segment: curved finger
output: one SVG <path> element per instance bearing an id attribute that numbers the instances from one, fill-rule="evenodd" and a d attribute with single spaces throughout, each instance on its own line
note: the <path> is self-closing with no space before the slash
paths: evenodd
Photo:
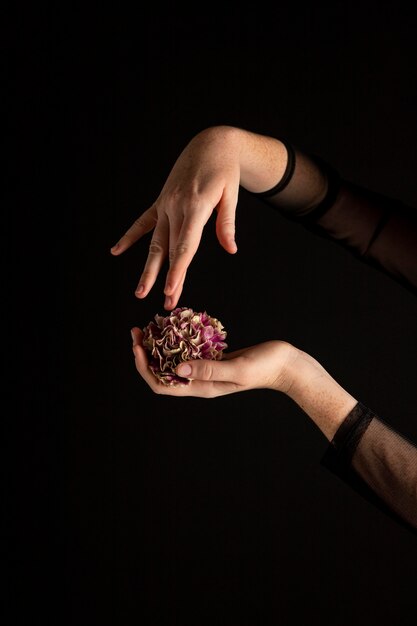
<path id="1" fill-rule="evenodd" d="M 149 251 L 146 263 L 135 292 L 137 297 L 142 298 L 146 296 L 154 284 L 168 252 L 168 245 L 169 235 L 167 218 L 162 217 L 158 222 L 153 234 L 149 247 Z"/>
<path id="2" fill-rule="evenodd" d="M 135 221 L 132 225 L 115 245 L 110 250 L 113 255 L 119 255 L 132 245 L 145 234 L 151 231 L 157 225 L 157 218 L 156 205 L 153 205 L 140 216 Z"/>
<path id="3" fill-rule="evenodd" d="M 132 348 L 134 354 L 136 366 L 137 370 L 148 383 L 153 383 L 153 380 L 148 376 L 148 372 L 154 378 L 149 369 L 149 365 L 147 355 L 145 350 L 142 345 L 143 335 L 143 331 L 136 327 L 131 329 L 131 334 L 133 343 Z"/>
<path id="4" fill-rule="evenodd" d="M 138 372 L 156 394 L 161 392 L 161 384 L 152 372 L 150 368 L 147 354 L 142 344 L 143 336 L 143 331 L 136 327 L 131 329 L 131 332 L 133 343 L 132 349 L 134 354 L 136 368 Z"/>
<path id="5" fill-rule="evenodd" d="M 236 209 L 238 197 L 238 190 L 231 190 L 225 189 L 222 197 L 217 207 L 216 232 L 219 242 L 226 251 L 232 254 L 237 253 L 237 247 L 235 239 L 235 225 Z"/>

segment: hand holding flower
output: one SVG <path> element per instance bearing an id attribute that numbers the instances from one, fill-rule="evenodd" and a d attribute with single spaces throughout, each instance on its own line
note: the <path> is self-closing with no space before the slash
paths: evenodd
<path id="1" fill-rule="evenodd" d="M 174 396 L 191 396 L 205 398 L 210 398 L 253 389 L 268 389 L 285 393 L 306 413 L 330 441 L 346 416 L 358 401 L 342 387 L 337 382 L 316 359 L 286 341 L 273 340 L 230 353 L 224 352 L 221 361 L 207 359 L 187 360 L 176 365 L 175 372 L 178 377 L 190 379 L 192 383 L 176 386 L 167 385 L 160 381 L 150 369 L 148 355 L 143 345 L 144 333 L 138 328 L 132 328 L 133 349 L 137 371 L 155 393 Z"/>
<path id="2" fill-rule="evenodd" d="M 229 353 L 224 352 L 221 360 L 203 359 L 192 359 L 179 363 L 175 368 L 178 382 L 183 383 L 171 385 L 165 383 L 154 374 L 149 360 L 147 351 L 143 345 L 144 339 L 144 332 L 138 328 L 132 329 L 133 345 L 136 367 L 139 373 L 155 393 L 160 394 L 178 396 L 192 396 L 210 398 L 256 388 L 267 388 L 282 391 L 286 390 L 286 366 L 295 357 L 295 349 L 288 343 L 281 341 L 272 341 Z"/>

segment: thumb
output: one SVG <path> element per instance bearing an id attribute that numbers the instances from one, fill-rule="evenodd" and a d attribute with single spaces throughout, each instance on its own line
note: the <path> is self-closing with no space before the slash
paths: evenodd
<path id="1" fill-rule="evenodd" d="M 217 381 L 238 382 L 238 375 L 239 377 L 238 367 L 236 360 L 222 361 L 217 361 L 205 359 L 182 362 L 176 369 L 176 373 L 180 376 L 194 380 L 195 379 L 205 381 Z"/>
<path id="2" fill-rule="evenodd" d="M 225 250 L 230 253 L 233 254 L 237 252 L 237 246 L 235 240 L 235 219 L 237 198 L 232 193 L 225 191 L 217 208 L 216 231 L 217 237 L 220 243 Z"/>

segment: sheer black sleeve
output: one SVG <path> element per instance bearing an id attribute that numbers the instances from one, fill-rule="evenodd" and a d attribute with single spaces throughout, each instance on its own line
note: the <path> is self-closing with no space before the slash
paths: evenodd
<path id="1" fill-rule="evenodd" d="M 344 179 L 328 164 L 314 155 L 308 155 L 292 147 L 289 150 L 289 163 L 293 161 L 285 186 L 272 195 L 267 192 L 260 194 L 253 194 L 277 209 L 289 219 L 300 222 L 303 226 L 321 236 L 337 243 L 348 250 L 362 261 L 376 267 L 417 295 L 417 209 L 409 206 L 397 199 L 388 197 L 355 184 Z"/>
<path id="2" fill-rule="evenodd" d="M 363 262 L 373 265 L 417 295 L 417 210 L 394 198 L 390 198 L 345 180 L 328 164 L 317 157 L 287 146 L 289 156 L 285 184 L 257 196 L 278 210 L 289 219 L 297 221 L 309 230 L 342 246 Z M 359 401 L 339 428 L 322 459 L 322 464 L 383 511 L 412 530 L 417 531 L 417 447 Z"/>
<path id="3" fill-rule="evenodd" d="M 417 447 L 385 422 L 366 406 L 359 401 L 340 426 L 321 461 L 322 465 L 342 479 L 361 495 L 398 522 L 417 533 Z"/>

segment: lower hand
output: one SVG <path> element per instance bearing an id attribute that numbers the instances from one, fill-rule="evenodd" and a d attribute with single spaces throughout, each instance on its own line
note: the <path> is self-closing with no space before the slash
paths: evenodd
<path id="1" fill-rule="evenodd" d="M 295 347 L 284 341 L 274 340 L 229 353 L 224 353 L 222 360 L 218 361 L 201 359 L 184 362 L 177 367 L 177 374 L 193 380 L 190 384 L 179 386 L 167 386 L 160 382 L 154 375 L 149 367 L 148 356 L 142 345 L 143 333 L 139 328 L 132 329 L 133 349 L 137 371 L 155 393 L 174 396 L 189 396 L 210 398 L 252 389 L 262 388 L 286 392 L 291 384 L 288 374 L 292 362 L 297 357 L 298 351 Z"/>
<path id="2" fill-rule="evenodd" d="M 155 393 L 174 396 L 190 396 L 210 398 L 252 389 L 269 389 L 285 393 L 307 414 L 326 437 L 330 441 L 345 418 L 358 401 L 340 385 L 323 367 L 316 359 L 285 341 L 273 340 L 230 353 L 224 353 L 222 361 L 206 360 L 192 360 L 181 363 L 176 370 L 177 374 L 192 379 L 191 384 L 180 386 L 166 386 L 157 379 L 150 369 L 146 352 L 142 345 L 143 333 L 139 328 L 132 329 L 133 345 L 136 367 L 139 373 Z M 182 369 L 189 367 L 190 371 Z"/>

